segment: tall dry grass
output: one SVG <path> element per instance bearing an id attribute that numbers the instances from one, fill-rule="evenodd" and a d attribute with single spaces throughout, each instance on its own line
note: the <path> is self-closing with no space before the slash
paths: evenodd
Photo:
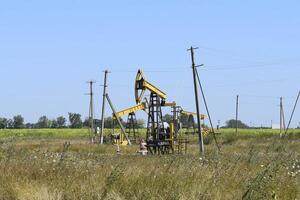
<path id="1" fill-rule="evenodd" d="M 112 145 L 89 145 L 87 139 L 77 138 L 61 138 L 37 137 L 31 136 L 25 140 L 21 138 L 8 139 L 3 137 L 0 143 L 0 200 L 28 199 L 65 199 L 170 199 L 299 199 L 299 190 L 300 186 L 299 179 L 300 162 L 299 135 L 294 135 L 281 139 L 276 135 L 261 136 L 256 134 L 231 138 L 232 134 L 226 133 L 217 137 L 222 145 L 222 151 L 218 153 L 213 140 L 207 138 L 206 153 L 205 157 L 199 157 L 197 144 L 192 142 L 188 149 L 188 154 L 182 155 L 140 156 L 136 154 L 137 146 L 127 147 L 121 147 L 121 155 L 116 155 L 116 148 Z M 196 141 L 196 136 L 191 136 L 191 141 Z"/>

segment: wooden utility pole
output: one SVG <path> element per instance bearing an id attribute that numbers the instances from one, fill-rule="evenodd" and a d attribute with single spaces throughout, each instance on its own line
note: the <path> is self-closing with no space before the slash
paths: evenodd
<path id="1" fill-rule="evenodd" d="M 105 106 L 106 96 L 107 80 L 107 74 L 109 73 L 108 70 L 105 70 L 104 73 L 104 77 L 103 92 L 102 108 L 101 120 L 101 124 L 100 137 L 100 144 L 103 144 L 103 140 L 104 128 L 104 122 Z"/>
<path id="2" fill-rule="evenodd" d="M 280 111 L 280 135 L 282 132 L 282 97 L 280 97 L 280 103 L 279 107 Z"/>
<path id="3" fill-rule="evenodd" d="M 282 133 L 282 129 L 284 133 L 286 128 L 285 121 L 284 111 L 283 104 L 283 99 L 284 98 L 280 97 L 280 133 Z"/>
<path id="4" fill-rule="evenodd" d="M 239 100 L 239 95 L 237 95 L 236 100 L 236 135 L 238 131 L 238 114 Z"/>
<path id="5" fill-rule="evenodd" d="M 190 49 L 187 50 L 191 52 L 192 67 L 193 71 L 194 90 L 195 94 L 195 102 L 196 106 L 197 118 L 198 132 L 199 144 L 200 154 L 203 155 L 204 155 L 204 148 L 203 137 L 201 129 L 201 124 L 200 111 L 198 97 L 198 91 L 196 75 L 196 67 L 194 59 L 194 50 L 198 48 L 193 48 L 191 45 Z"/>
<path id="6" fill-rule="evenodd" d="M 93 84 L 96 82 L 91 80 L 91 81 L 88 82 L 90 86 L 90 94 L 89 92 L 90 97 L 89 114 L 90 131 L 91 133 L 91 142 L 93 145 L 96 141 L 96 133 L 94 125 L 94 109 L 93 94 L 94 96 L 93 91 Z"/>
<path id="7" fill-rule="evenodd" d="M 283 123 L 283 106 L 282 99 L 284 98 L 280 97 L 280 135 L 282 133 Z"/>

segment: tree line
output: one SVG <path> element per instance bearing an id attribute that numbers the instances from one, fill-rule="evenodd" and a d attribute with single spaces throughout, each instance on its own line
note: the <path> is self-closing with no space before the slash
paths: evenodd
<path id="1" fill-rule="evenodd" d="M 20 115 L 15 115 L 12 119 L 0 118 L 0 129 L 10 129 L 33 128 L 81 128 L 90 126 L 90 121 L 88 117 L 83 120 L 81 115 L 77 113 L 68 113 L 68 121 L 64 116 L 60 116 L 55 119 L 50 119 L 46 116 L 41 116 L 36 123 L 25 123 L 24 118 Z M 183 128 L 190 128 L 196 125 L 193 117 L 191 116 L 182 115 L 180 119 L 180 124 L 181 122 Z M 119 126 L 112 117 L 107 117 L 104 122 L 105 124 L 105 128 L 116 128 Z M 232 119 L 225 122 L 227 123 L 222 128 L 236 128 L 236 120 Z M 169 114 L 165 114 L 163 117 L 163 121 L 170 123 L 173 121 L 173 116 Z M 144 128 L 146 122 L 142 119 L 137 119 L 137 128 Z M 253 128 L 242 122 L 239 119 L 237 123 L 239 128 Z M 101 127 L 101 120 L 97 119 L 94 119 L 94 123 L 95 127 Z M 121 118 L 121 122 L 125 128 L 127 123 Z M 296 128 L 300 128 L 300 124 L 299 126 Z"/>
<path id="2" fill-rule="evenodd" d="M 90 121 L 88 117 L 82 120 L 82 116 L 78 113 L 68 113 L 68 120 L 64 116 L 60 116 L 54 119 L 50 119 L 46 116 L 41 116 L 36 123 L 25 123 L 24 118 L 20 115 L 15 115 L 12 119 L 0 118 L 0 129 L 6 129 L 4 128 L 10 129 L 33 128 L 81 128 L 90 126 Z M 180 122 L 183 128 L 190 128 L 196 125 L 193 116 L 181 115 Z M 118 126 L 115 120 L 111 117 L 106 117 L 104 122 L 105 124 L 105 128 L 117 128 Z M 138 119 L 136 124 L 137 128 L 145 128 L 145 119 Z M 169 114 L 165 114 L 163 117 L 163 121 L 170 123 L 173 121 L 173 116 Z M 101 120 L 97 119 L 94 119 L 94 127 L 101 127 Z M 121 118 L 120 120 L 124 127 L 126 127 L 126 122 Z"/>
<path id="3" fill-rule="evenodd" d="M 11 119 L 0 117 L 0 129 L 12 129 L 33 128 L 79 128 L 88 127 L 90 126 L 90 122 L 89 118 L 85 118 L 83 121 L 81 114 L 77 113 L 68 113 L 68 121 L 64 116 L 60 116 L 54 119 L 50 119 L 46 116 L 41 116 L 36 123 L 25 123 L 25 121 L 22 115 L 17 115 L 15 116 Z M 104 122 L 105 124 L 105 128 L 114 128 L 118 127 L 118 125 L 112 117 L 106 117 Z M 143 128 L 145 123 L 143 119 L 137 119 L 137 128 Z M 101 120 L 97 119 L 94 119 L 95 128 L 96 127 L 101 127 Z M 121 119 L 121 121 L 124 127 L 126 126 L 126 122 Z"/>
<path id="4" fill-rule="evenodd" d="M 21 115 L 17 115 L 10 119 L 0 117 L 0 129 L 6 129 L 4 128 L 10 129 L 33 128 L 81 128 L 90 126 L 90 121 L 88 117 L 83 120 L 81 114 L 77 113 L 68 113 L 68 120 L 64 116 L 60 116 L 54 119 L 50 119 L 46 116 L 41 116 L 36 123 L 25 123 L 24 119 Z M 188 116 L 182 115 L 180 119 L 180 123 L 181 123 L 183 127 L 194 127 L 194 120 L 192 116 Z M 105 124 L 105 128 L 117 128 L 118 126 L 115 120 L 111 117 L 106 117 L 104 122 Z M 170 123 L 173 121 L 173 116 L 169 114 L 165 114 L 163 117 L 163 121 Z M 137 119 L 137 128 L 145 128 L 145 119 Z M 101 127 L 101 120 L 97 119 L 94 119 L 94 123 L 95 127 Z M 126 123 L 121 117 L 121 122 L 125 128 L 126 127 Z"/>

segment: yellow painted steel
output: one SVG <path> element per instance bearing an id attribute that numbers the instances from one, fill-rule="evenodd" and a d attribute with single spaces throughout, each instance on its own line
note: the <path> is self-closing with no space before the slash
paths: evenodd
<path id="1" fill-rule="evenodd" d="M 164 99 L 168 98 L 167 97 L 166 93 L 165 93 L 161 90 L 152 84 L 147 81 L 146 80 L 144 75 L 141 69 L 139 69 L 136 76 L 135 83 L 135 96 L 136 102 L 137 104 L 141 103 L 142 100 L 146 89 L 153 93 L 157 94 L 160 98 Z"/>
<path id="2" fill-rule="evenodd" d="M 123 134 L 120 134 L 119 137 L 119 139 L 115 138 L 113 138 L 113 144 L 116 145 L 127 146 L 128 145 L 128 141 L 126 140 L 125 139 Z"/>
<path id="3" fill-rule="evenodd" d="M 181 114 L 186 115 L 190 115 L 197 116 L 197 113 L 185 111 L 183 110 L 182 109 Z M 200 114 L 200 117 L 202 120 L 205 119 L 206 116 L 202 114 Z"/>
<path id="4" fill-rule="evenodd" d="M 175 132 L 174 123 L 170 123 L 170 133 L 171 143 L 172 149 L 174 146 L 174 134 Z"/>
<path id="5" fill-rule="evenodd" d="M 135 106 L 125 109 L 116 113 L 116 117 L 121 117 L 126 115 L 130 113 L 133 113 L 140 110 L 145 110 L 146 108 L 146 107 L 145 103 L 140 103 L 142 104 L 139 104 Z"/>
<path id="6" fill-rule="evenodd" d="M 162 91 L 150 83 L 144 80 L 143 85 L 145 88 L 154 93 L 158 95 L 160 98 L 165 99 L 167 98 L 167 95 Z"/>
<path id="7" fill-rule="evenodd" d="M 168 107 L 172 107 L 176 106 L 176 102 L 172 101 L 174 102 L 167 102 L 162 106 Z"/>

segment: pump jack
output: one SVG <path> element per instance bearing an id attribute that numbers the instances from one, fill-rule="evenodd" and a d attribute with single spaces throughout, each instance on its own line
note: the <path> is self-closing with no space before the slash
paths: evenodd
<path id="1" fill-rule="evenodd" d="M 177 106 L 176 102 L 166 102 L 167 94 L 146 80 L 144 75 L 141 69 L 139 69 L 136 76 L 134 89 L 136 105 L 132 107 L 116 112 L 113 107 L 108 95 L 105 95 L 113 111 L 113 118 L 116 119 L 121 129 L 120 137 L 116 141 L 117 143 L 125 145 L 131 143 L 130 139 L 127 133 L 120 120 L 121 117 L 128 115 L 128 121 L 132 121 L 137 111 L 143 110 L 148 114 L 147 129 L 146 138 L 147 146 L 148 150 L 152 153 L 169 153 L 171 149 L 173 152 L 174 142 L 177 138 L 178 130 L 180 129 L 179 124 L 179 115 L 195 115 L 195 113 L 185 111 L 179 106 Z M 164 125 L 162 118 L 162 107 L 169 107 L 173 108 L 173 121 L 167 129 Z M 149 101 L 143 97 L 146 91 L 150 91 L 150 96 Z M 201 119 L 204 119 L 205 115 L 201 115 Z"/>
<path id="2" fill-rule="evenodd" d="M 113 117 L 113 119 L 120 118 L 126 115 L 128 115 L 127 120 L 125 132 L 128 134 L 129 140 L 130 138 L 130 133 L 132 128 L 133 134 L 133 139 L 136 140 L 136 129 L 137 125 L 135 112 L 142 110 L 146 111 L 147 107 L 147 103 L 146 99 L 145 101 L 139 104 L 129 108 L 127 108 L 118 112 L 117 111 Z M 124 139 L 122 135 L 121 134 L 120 139 L 122 141 Z"/>

